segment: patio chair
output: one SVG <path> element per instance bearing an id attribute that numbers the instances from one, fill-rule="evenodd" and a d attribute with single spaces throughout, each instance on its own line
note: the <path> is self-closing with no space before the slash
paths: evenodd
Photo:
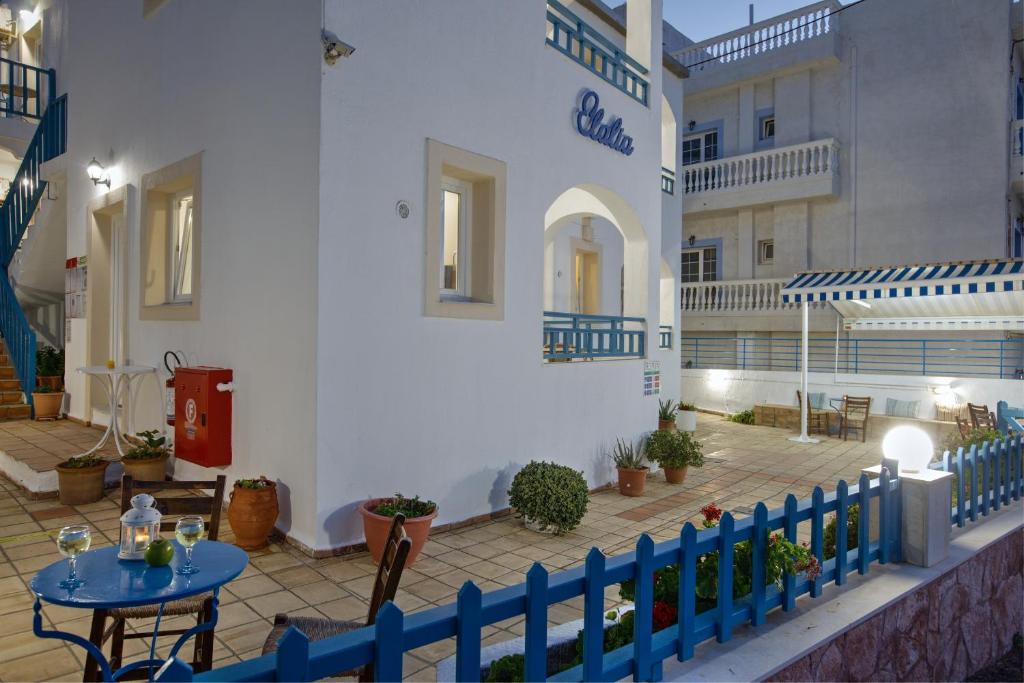
<path id="1" fill-rule="evenodd" d="M 852 427 L 861 432 L 862 442 L 866 442 L 866 437 L 871 401 L 871 397 L 856 397 L 844 395 L 841 409 L 842 419 L 840 430 L 843 440 L 847 441 L 849 429 Z"/>
<path id="2" fill-rule="evenodd" d="M 997 428 L 997 422 L 994 413 L 990 412 L 987 405 L 983 405 L 968 403 L 968 411 L 971 423 L 973 429 L 994 430 Z"/>
<path id="3" fill-rule="evenodd" d="M 313 642 L 374 624 L 379 609 L 387 601 L 394 599 L 412 542 L 404 530 L 405 515 L 397 514 L 393 520 L 375 579 L 366 621 L 351 620 L 343 621 L 312 617 L 290 616 L 286 614 L 276 614 L 274 625 L 267 637 L 262 650 L 263 655 L 275 652 L 278 646 L 278 642 L 290 626 L 295 626 Z M 360 681 L 374 681 L 373 664 L 368 664 L 361 669 L 335 673 L 331 677 L 337 677 L 358 675 Z"/>
<path id="4" fill-rule="evenodd" d="M 808 394 L 807 417 L 808 433 L 817 433 L 828 434 L 828 411 L 824 409 L 811 406 L 811 398 L 814 394 Z M 796 393 L 798 406 L 802 406 L 802 392 L 796 389 Z"/>
<path id="5" fill-rule="evenodd" d="M 217 541 L 226 479 L 224 474 L 211 481 L 139 481 L 126 474 L 122 476 L 121 514 L 129 509 L 132 496 L 140 489 L 152 492 L 156 501 L 155 507 L 165 516 L 179 516 L 189 514 L 207 515 L 207 538 Z M 102 650 L 104 642 L 111 640 L 110 666 L 113 671 L 121 667 L 124 640 L 152 637 L 151 631 L 143 628 L 137 633 L 125 633 L 126 622 L 131 619 L 143 619 L 157 616 L 159 605 L 147 605 L 138 607 L 94 610 L 89 640 Z M 197 625 L 208 622 L 212 617 L 212 593 L 165 603 L 162 616 L 195 615 Z M 214 632 L 210 630 L 195 636 L 193 671 L 208 671 L 212 667 Z M 100 680 L 97 662 L 90 655 L 85 662 L 84 681 Z M 213 495 L 158 496 L 159 490 L 211 490 Z M 127 674 L 124 678 L 148 678 L 148 667 L 143 667 Z M 173 532 L 177 520 L 162 521 L 160 532 Z M 160 635 L 182 635 L 187 629 L 161 630 Z M 107 618 L 113 619 L 111 625 L 106 627 Z"/>
<path id="6" fill-rule="evenodd" d="M 971 424 L 968 419 L 964 419 L 958 416 L 954 419 L 956 419 L 956 423 L 960 436 L 964 439 L 968 438 L 970 433 L 972 430 Z"/>

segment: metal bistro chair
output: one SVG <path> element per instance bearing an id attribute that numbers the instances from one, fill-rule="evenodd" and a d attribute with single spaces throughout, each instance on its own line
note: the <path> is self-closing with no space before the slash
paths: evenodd
<path id="1" fill-rule="evenodd" d="M 847 440 L 849 429 L 853 428 L 860 431 L 862 438 L 862 442 L 866 442 L 866 437 L 871 401 L 871 397 L 853 397 L 844 395 L 842 409 L 842 422 L 840 430 L 843 440 Z"/>
<path id="2" fill-rule="evenodd" d="M 210 540 L 217 540 L 226 479 L 224 474 L 211 481 L 136 481 L 129 475 L 123 475 L 121 508 L 122 514 L 131 507 L 130 500 L 137 490 L 213 490 L 213 496 L 155 496 L 157 509 L 164 515 L 177 516 L 193 514 L 208 515 L 207 536 Z M 101 649 L 107 640 L 111 640 L 110 667 L 115 671 L 121 666 L 124 640 L 152 637 L 152 633 L 146 630 L 135 633 L 125 633 L 126 620 L 156 617 L 159 605 L 146 605 L 138 607 L 94 610 L 89 640 Z M 212 616 L 212 593 L 165 603 L 163 617 L 196 614 L 196 625 L 208 622 Z M 195 636 L 193 669 L 198 672 L 209 670 L 212 666 L 214 631 L 210 630 Z M 86 660 L 84 681 L 99 680 L 98 663 L 90 656 Z M 148 677 L 148 667 L 143 667 L 127 674 L 127 678 Z M 173 532 L 177 521 L 161 521 L 160 532 Z M 161 635 L 182 635 L 187 629 L 161 631 Z M 108 618 L 114 620 L 108 629 L 105 624 Z"/>
<path id="3" fill-rule="evenodd" d="M 997 430 L 997 423 L 995 415 L 989 411 L 987 405 L 983 405 L 968 403 L 967 406 L 972 428 L 984 430 Z"/>
<path id="4" fill-rule="evenodd" d="M 312 617 L 291 617 L 285 614 L 276 614 L 274 625 L 267 637 L 262 650 L 263 655 L 275 652 L 278 646 L 278 642 L 290 626 L 295 626 L 312 641 L 320 640 L 374 624 L 379 609 L 387 601 L 394 599 L 412 542 L 404 530 L 405 515 L 397 514 L 392 521 L 387 540 L 377 572 L 365 622 L 351 620 L 343 621 Z M 360 681 L 374 681 L 372 662 L 361 669 L 335 673 L 334 677 L 358 675 Z"/>

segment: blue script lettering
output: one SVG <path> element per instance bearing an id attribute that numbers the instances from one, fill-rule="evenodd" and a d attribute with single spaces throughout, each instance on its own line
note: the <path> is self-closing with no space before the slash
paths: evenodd
<path id="1" fill-rule="evenodd" d="M 622 126 L 622 120 L 619 116 L 613 119 L 608 123 L 604 123 L 605 111 L 601 108 L 598 94 L 592 90 L 587 90 L 582 95 L 579 108 L 576 114 L 576 127 L 579 134 L 611 148 L 627 156 L 631 155 L 634 150 L 632 137 L 624 133 Z"/>

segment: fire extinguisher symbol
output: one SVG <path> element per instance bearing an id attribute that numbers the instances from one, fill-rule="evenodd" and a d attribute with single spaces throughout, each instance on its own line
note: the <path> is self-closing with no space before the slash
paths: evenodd
<path id="1" fill-rule="evenodd" d="M 197 413 L 197 408 L 195 400 L 191 398 L 188 398 L 185 404 L 185 417 L 187 423 L 185 429 L 186 436 L 190 439 L 195 439 L 196 429 L 195 424 Z"/>

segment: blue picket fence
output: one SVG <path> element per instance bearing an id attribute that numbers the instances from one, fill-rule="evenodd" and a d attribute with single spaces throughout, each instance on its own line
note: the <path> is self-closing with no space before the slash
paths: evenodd
<path id="1" fill-rule="evenodd" d="M 543 350 L 545 360 L 589 360 L 603 358 L 643 358 L 646 352 L 645 318 L 636 317 L 608 316 L 544 311 L 543 316 Z"/>
<path id="2" fill-rule="evenodd" d="M 781 509 L 769 510 L 761 501 L 750 516 L 737 520 L 726 511 L 717 527 L 699 530 L 685 523 L 677 539 L 656 543 L 644 533 L 633 552 L 609 558 L 593 547 L 583 566 L 550 575 L 539 562 L 532 566 L 524 583 L 484 594 L 472 581 L 462 585 L 455 603 L 407 615 L 391 602 L 381 608 L 375 625 L 312 643 L 292 626 L 279 641 L 278 652 L 192 676 L 191 668 L 180 659 L 169 663 L 158 679 L 162 681 L 312 681 L 373 662 L 377 681 L 401 681 L 403 653 L 452 637 L 456 637 L 456 678 L 460 681 L 480 681 L 483 626 L 525 615 L 525 668 L 527 680 L 545 680 L 549 605 L 584 596 L 583 663 L 547 680 L 578 681 L 616 680 L 631 675 L 634 680 L 659 681 L 663 661 L 671 656 L 683 662 L 693 657 L 696 645 L 707 640 L 728 641 L 737 626 L 764 624 L 769 609 L 793 610 L 799 596 L 821 597 L 825 584 L 843 585 L 850 573 L 867 574 L 871 565 L 900 561 L 901 513 L 899 483 L 884 467 L 876 480 L 862 474 L 856 487 L 840 481 L 832 493 L 815 486 L 811 498 L 800 501 L 790 494 Z M 951 523 L 961 526 L 1019 499 L 1024 491 L 1021 462 L 1024 440 L 1019 434 L 953 454 L 947 453 L 930 467 L 957 474 L 957 504 L 951 510 Z M 804 575 L 783 575 L 783 586 L 766 585 L 765 559 L 768 534 L 777 530 L 796 543 L 799 524 L 810 522 L 810 549 L 821 565 L 821 573 L 811 581 Z M 603 653 L 605 587 L 635 579 L 634 642 L 611 652 Z M 654 572 L 672 564 L 679 564 L 678 624 L 653 633 Z M 718 552 L 718 597 L 715 607 L 697 614 L 696 593 L 697 561 L 702 555 Z M 744 541 L 752 543 L 752 594 L 733 600 L 733 546 Z M 849 506 L 858 504 L 857 548 L 847 548 L 847 534 L 837 532 L 835 558 L 824 560 L 825 515 L 835 514 L 838 529 L 846 528 Z M 984 473 L 980 484 L 974 475 L 979 466 Z M 871 516 L 879 515 L 875 532 Z"/>

